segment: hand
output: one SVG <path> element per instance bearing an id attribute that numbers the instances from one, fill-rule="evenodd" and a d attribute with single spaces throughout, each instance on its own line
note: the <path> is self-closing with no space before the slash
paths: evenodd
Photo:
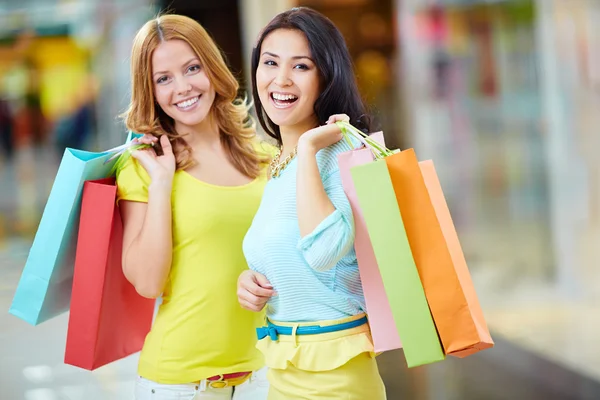
<path id="1" fill-rule="evenodd" d="M 344 121 L 349 122 L 349 117 L 344 114 L 337 114 L 329 117 L 325 125 L 312 129 L 301 135 L 298 144 L 298 152 L 309 151 L 315 153 L 322 149 L 340 141 L 343 137 L 341 131 L 335 122 L 340 121 Z"/>
<path id="2" fill-rule="evenodd" d="M 258 312 L 262 310 L 270 298 L 276 295 L 276 293 L 271 285 L 264 275 L 251 270 L 246 270 L 239 276 L 238 280 L 237 291 L 238 301 L 242 307 L 247 310 Z"/>
<path id="3" fill-rule="evenodd" d="M 149 134 L 145 134 L 141 137 L 136 137 L 136 138 L 132 140 L 135 141 L 137 145 L 138 144 L 147 144 L 153 146 L 159 140 L 156 136 Z"/>
<path id="4" fill-rule="evenodd" d="M 350 120 L 349 116 L 345 114 L 335 114 L 331 116 L 330 116 L 326 123 L 327 124 L 332 124 L 339 121 L 349 122 Z"/>
<path id="5" fill-rule="evenodd" d="M 156 155 L 156 151 L 152 148 L 138 150 L 132 151 L 132 157 L 138 160 L 147 172 L 153 182 L 171 182 L 176 168 L 176 162 L 171 145 L 167 136 L 163 134 L 160 138 L 160 143 L 163 151 L 163 155 L 159 156 Z M 145 136 L 137 140 L 141 142 L 139 143 L 151 144 L 157 141 L 147 137 L 152 135 L 143 135 Z"/>

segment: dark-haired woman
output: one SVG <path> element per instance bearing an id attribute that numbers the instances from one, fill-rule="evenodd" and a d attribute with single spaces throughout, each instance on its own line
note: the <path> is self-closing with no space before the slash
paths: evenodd
<path id="1" fill-rule="evenodd" d="M 270 384 L 269 399 L 385 399 L 385 390 L 374 357 L 372 340 L 365 313 L 365 305 L 354 247 L 354 225 L 350 204 L 343 190 L 336 156 L 359 145 L 350 146 L 343 138 L 335 121 L 346 120 L 366 131 L 371 129 L 355 81 L 351 60 L 343 37 L 330 20 L 309 8 L 294 8 L 275 17 L 262 32 L 253 53 L 252 64 L 254 98 L 262 127 L 279 143 L 280 153 L 273 161 L 261 205 L 244 240 L 244 252 L 250 268 L 238 279 L 238 300 L 245 309 L 258 311 L 267 306 L 268 325 L 258 330 L 258 348 L 265 354 Z"/>

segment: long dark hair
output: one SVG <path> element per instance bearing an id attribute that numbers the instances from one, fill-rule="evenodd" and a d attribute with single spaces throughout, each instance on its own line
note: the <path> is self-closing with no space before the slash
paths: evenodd
<path id="1" fill-rule="evenodd" d="M 314 105 L 314 111 L 320 125 L 324 124 L 331 115 L 343 113 L 349 115 L 351 124 L 368 133 L 371 129 L 371 119 L 366 112 L 366 107 L 360 95 L 353 69 L 352 61 L 344 39 L 341 33 L 333 23 L 328 18 L 316 11 L 306 7 L 296 7 L 275 16 L 261 32 L 252 53 L 252 82 L 253 96 L 259 122 L 268 135 L 276 139 L 281 145 L 281 136 L 279 127 L 267 115 L 258 96 L 256 74 L 260 59 L 261 49 L 264 39 L 272 32 L 279 29 L 290 29 L 302 32 L 307 39 L 310 51 L 319 73 L 322 90 Z"/>

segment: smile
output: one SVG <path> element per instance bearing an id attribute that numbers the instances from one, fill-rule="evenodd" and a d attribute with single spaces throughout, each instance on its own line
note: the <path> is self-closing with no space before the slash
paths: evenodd
<path id="1" fill-rule="evenodd" d="M 175 104 L 177 108 L 184 111 L 191 108 L 198 102 L 201 95 L 194 97 Z"/>
<path id="2" fill-rule="evenodd" d="M 291 106 L 298 100 L 298 96 L 293 94 L 285 93 L 281 93 L 271 92 L 270 96 L 273 103 L 276 108 L 284 109 Z"/>

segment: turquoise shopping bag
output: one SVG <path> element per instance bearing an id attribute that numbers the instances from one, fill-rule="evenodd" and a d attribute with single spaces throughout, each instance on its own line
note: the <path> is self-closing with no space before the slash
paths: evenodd
<path id="1" fill-rule="evenodd" d="M 130 134 L 125 145 L 103 152 L 97 153 L 67 148 L 64 153 L 30 251 L 13 299 L 9 312 L 34 326 L 63 313 L 69 310 L 74 269 L 74 261 L 83 186 L 85 181 L 105 178 L 113 173 L 115 165 L 120 159 L 114 155 L 122 152 L 130 146 L 132 134 Z"/>

